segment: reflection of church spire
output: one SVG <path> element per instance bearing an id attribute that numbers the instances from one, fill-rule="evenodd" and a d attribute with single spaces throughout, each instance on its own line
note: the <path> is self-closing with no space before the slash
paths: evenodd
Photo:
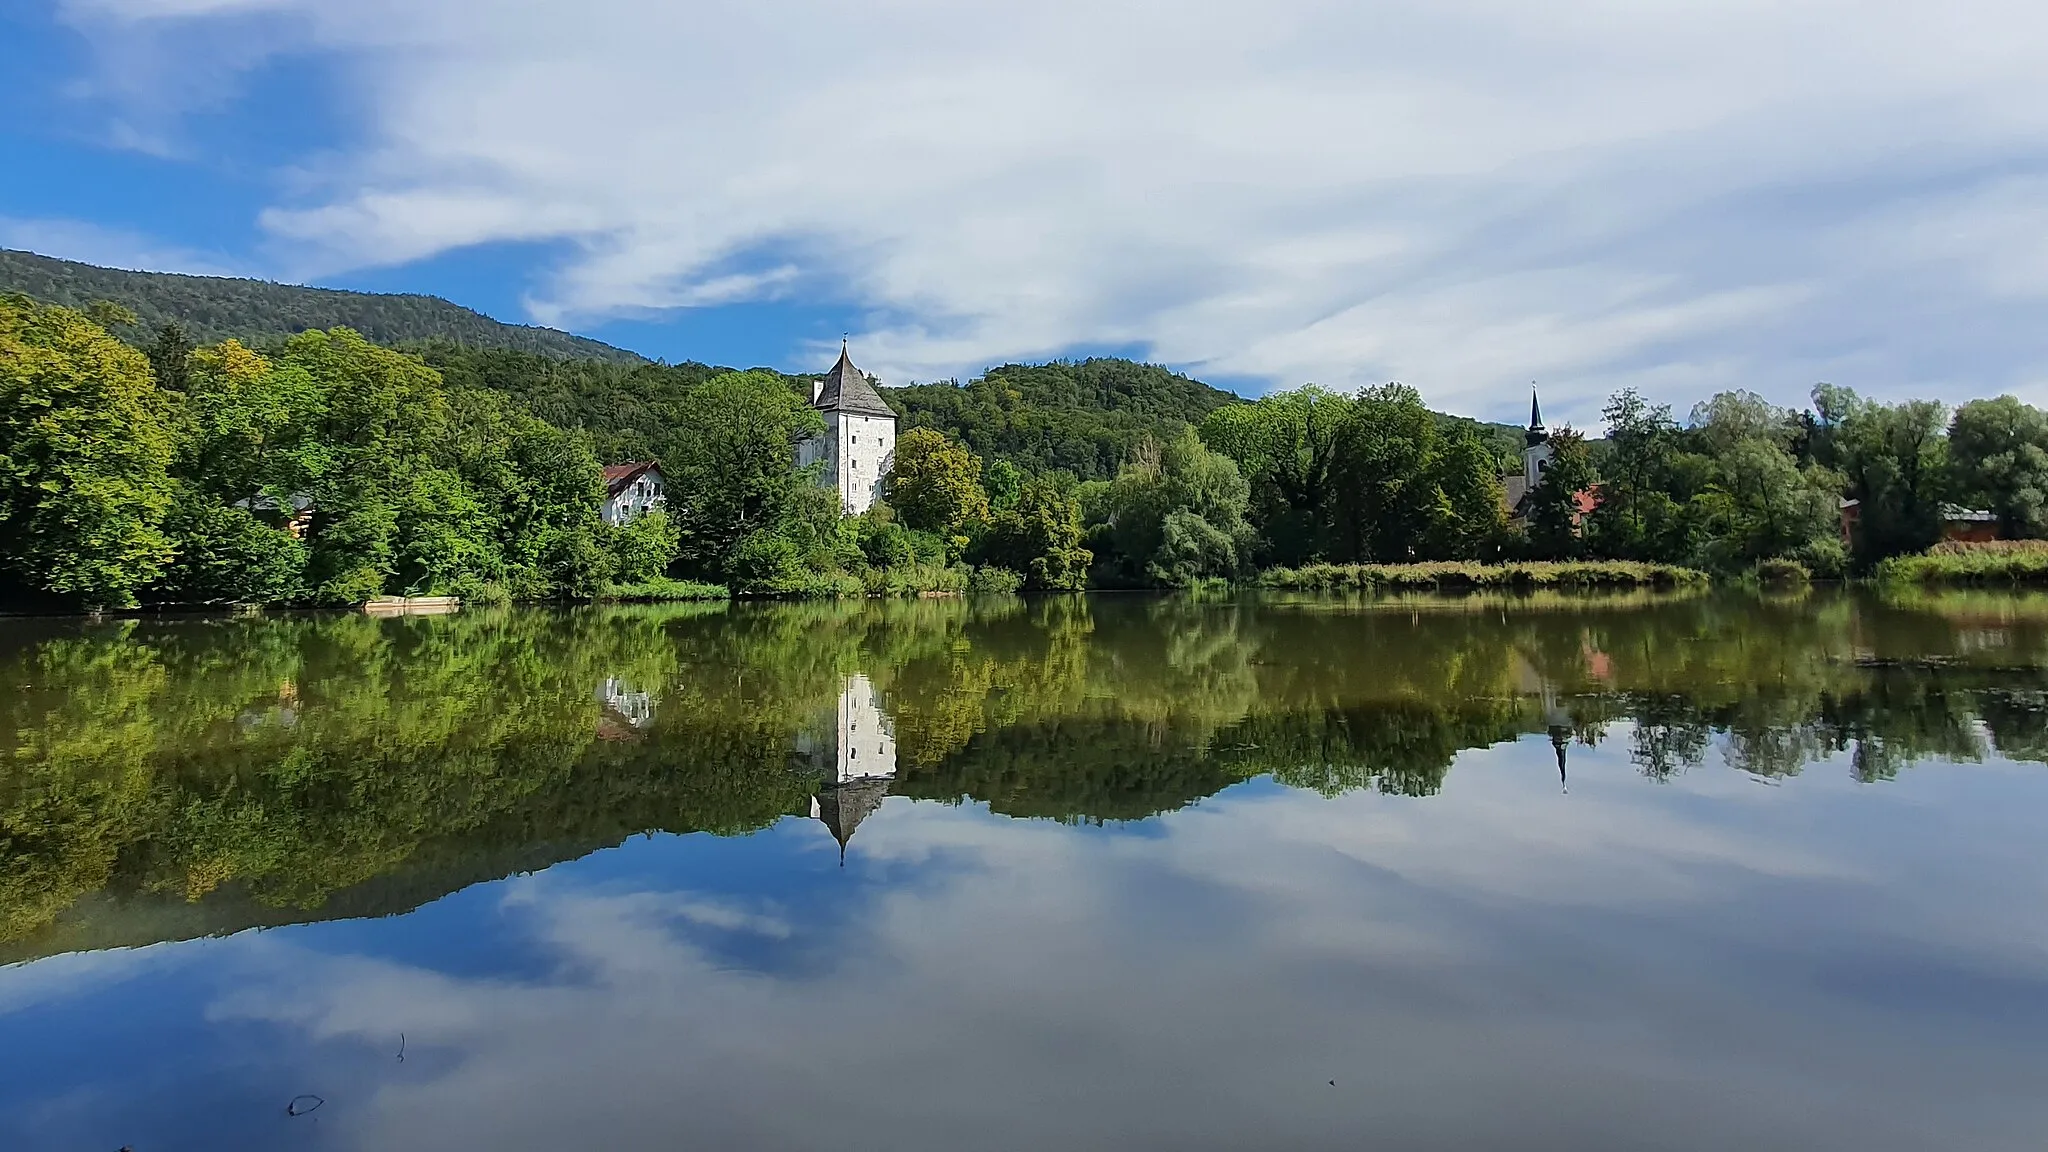
<path id="1" fill-rule="evenodd" d="M 886 799 L 896 770 L 896 750 L 890 724 L 871 681 L 861 674 L 846 678 L 836 708 L 830 736 L 808 749 L 823 780 L 811 803 L 811 815 L 825 824 L 839 845 L 843 866 L 846 846 L 860 823 Z"/>
<path id="2" fill-rule="evenodd" d="M 1574 730 L 1569 713 L 1565 709 L 1557 696 L 1555 686 L 1546 679 L 1541 684 L 1541 704 L 1548 733 L 1557 761 L 1561 790 L 1567 795 L 1569 790 L 1566 773 L 1567 747 Z"/>

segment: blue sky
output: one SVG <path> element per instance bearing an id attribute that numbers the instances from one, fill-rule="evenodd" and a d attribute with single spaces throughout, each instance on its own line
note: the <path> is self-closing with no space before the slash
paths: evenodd
<path id="1" fill-rule="evenodd" d="M 18 0 L 0 7 L 0 244 L 100 263 L 439 294 L 510 321 L 550 323 L 669 359 L 813 368 L 847 332 L 862 363 L 893 383 L 970 375 L 991 363 L 1110 351 L 1165 362 L 1248 393 L 1314 381 L 1337 389 L 1400 378 L 1449 411 L 1514 420 L 1533 378 L 1556 416 L 1591 424 L 1605 395 L 1629 385 L 1677 406 L 1734 386 L 1796 404 L 1822 379 L 1885 397 L 2014 394 L 2048 403 L 2048 47 L 2048 14 L 2029 2 L 1966 0 L 1939 6 L 1893 0 L 1565 0 L 1539 7 L 1496 0 L 1282 0 L 1167 10 L 1141 0 L 856 5 L 829 0 L 542 0 L 515 6 L 468 0 Z"/>

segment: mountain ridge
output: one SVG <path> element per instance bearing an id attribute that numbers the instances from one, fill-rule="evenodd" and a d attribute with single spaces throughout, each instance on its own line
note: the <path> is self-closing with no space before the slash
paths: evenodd
<path id="1" fill-rule="evenodd" d="M 78 309 L 104 299 L 134 312 L 138 324 L 115 326 L 116 335 L 143 342 L 162 324 L 177 323 L 196 344 L 231 338 L 264 343 L 313 328 L 351 327 L 378 344 L 397 345 L 438 339 L 473 347 L 527 352 L 559 359 L 592 359 L 631 364 L 646 363 L 648 357 L 596 340 L 541 326 L 508 324 L 441 297 L 420 293 L 375 293 L 287 284 L 259 279 L 117 269 L 12 249 L 0 249 L 0 292 L 20 292 L 45 302 Z"/>

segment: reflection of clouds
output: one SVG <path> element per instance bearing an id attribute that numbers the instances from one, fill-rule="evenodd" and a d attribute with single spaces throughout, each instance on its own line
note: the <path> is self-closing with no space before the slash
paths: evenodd
<path id="1" fill-rule="evenodd" d="M 250 967 L 267 974 L 214 1005 L 218 1017 L 277 1021 L 315 1038 L 382 1042 L 399 1031 L 454 1060 L 391 1082 L 332 1126 L 364 1149 L 628 1147 L 640 1142 L 736 1147 L 1279 1147 L 1379 1139 L 1392 1146 L 1624 1147 L 1661 1132 L 1676 1147 L 1927 1147 L 1969 1132 L 1973 1147 L 2011 1147 L 2048 1113 L 2001 1087 L 2042 1061 L 1988 1018 L 1914 1019 L 1828 993 L 1825 973 L 1879 936 L 1865 875 L 1889 850 L 1821 817 L 1845 803 L 1835 787 L 1754 788 L 1732 772 L 1702 772 L 1662 787 L 1630 775 L 1619 742 L 1586 754 L 1585 785 L 1557 796 L 1542 741 L 1465 754 L 1442 796 L 1420 801 L 1358 793 L 1332 800 L 1253 785 L 1128 833 L 890 799 L 865 826 L 848 871 L 828 873 L 834 919 L 769 897 L 587 886 L 573 865 L 507 884 L 500 908 L 552 961 L 553 975 L 522 980 L 449 976 L 374 958 L 313 956 L 268 933 Z M 1921 974 L 1922 985 L 2002 968 L 2009 983 L 2041 985 L 2041 953 L 2024 951 L 2031 926 L 2010 940 L 1959 934 Z M 1932 939 L 1948 884 L 1885 873 L 1882 908 L 1897 939 Z M 830 952 L 830 963 L 791 978 L 736 966 L 711 940 L 729 932 Z M 2000 851 L 1932 823 L 1927 851 L 1981 867 Z M 1919 796 L 1864 791 L 1862 820 L 1926 816 Z M 2036 869 L 1991 897 L 2021 900 L 2042 886 Z M 804 835 L 781 849 L 815 848 L 815 828 L 791 824 L 768 836 Z"/>
<path id="2" fill-rule="evenodd" d="M 194 959 L 193 949 L 207 947 L 203 942 L 183 948 L 168 945 L 61 954 L 32 962 L 0 967 L 0 1016 L 53 1004 L 82 993 L 101 991 L 113 984 Z"/>

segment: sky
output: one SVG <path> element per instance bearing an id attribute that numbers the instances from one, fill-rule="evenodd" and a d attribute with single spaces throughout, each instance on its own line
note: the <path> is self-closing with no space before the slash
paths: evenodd
<path id="1" fill-rule="evenodd" d="M 0 0 L 0 245 L 111 265 L 438 294 L 508 321 L 560 326 L 662 358 L 822 371 L 846 334 L 861 365 L 893 384 L 975 375 L 991 363 L 1104 353 L 1151 359 L 1251 395 L 1310 382 L 1341 389 L 1400 379 L 1452 412 L 1518 422 L 1538 381 L 1548 416 L 1594 426 L 1604 397 L 1625 386 L 1685 410 L 1711 392 L 1744 387 L 1793 405 L 1823 380 L 1883 398 L 2048 394 L 2048 7 L 2019 0 L 1288 0 L 1199 4 L 1158 0 L 686 0 Z"/>

